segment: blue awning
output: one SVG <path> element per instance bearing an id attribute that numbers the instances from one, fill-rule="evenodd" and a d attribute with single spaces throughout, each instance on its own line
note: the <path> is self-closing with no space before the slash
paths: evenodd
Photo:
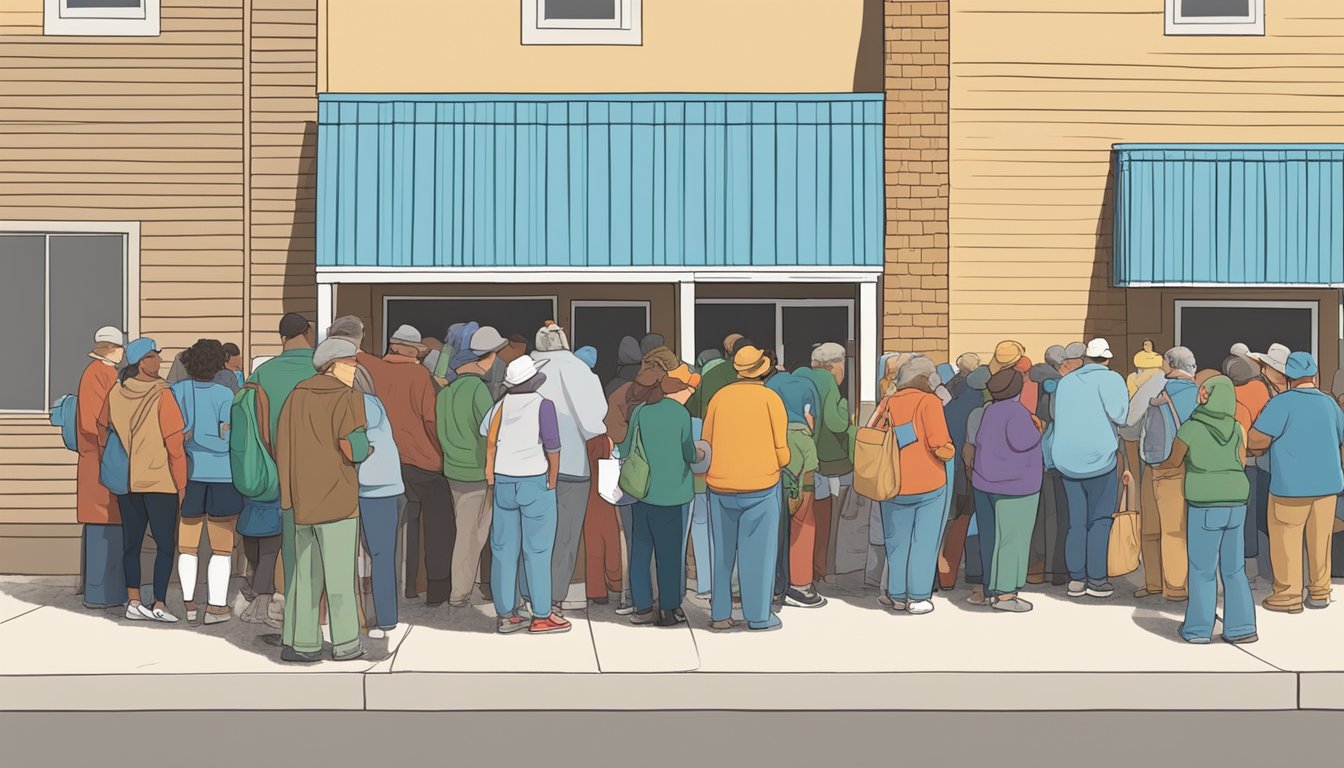
<path id="1" fill-rule="evenodd" d="M 1344 144 L 1242 145 L 1183 145 L 1123 144 L 1115 146 L 1117 171 L 1113 261 L 1116 286 L 1155 285 L 1275 285 L 1344 286 Z"/>
<path id="2" fill-rule="evenodd" d="M 884 226 L 882 145 L 883 98 L 881 94 L 745 95 L 400 95 L 322 94 L 319 101 L 317 259 L 318 267 L 697 267 L 882 266 Z"/>

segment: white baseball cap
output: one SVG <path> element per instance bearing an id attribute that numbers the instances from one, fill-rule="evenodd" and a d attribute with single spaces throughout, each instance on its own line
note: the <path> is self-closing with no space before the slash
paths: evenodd
<path id="1" fill-rule="evenodd" d="M 1086 347 L 1085 356 L 1089 358 L 1109 359 L 1113 357 L 1109 344 L 1104 338 L 1096 338 L 1088 342 Z"/>
<path id="2" fill-rule="evenodd" d="M 120 346 L 125 346 L 125 335 L 123 331 L 113 326 L 106 326 L 99 329 L 95 334 L 94 339 L 95 343 L 108 343 Z"/>

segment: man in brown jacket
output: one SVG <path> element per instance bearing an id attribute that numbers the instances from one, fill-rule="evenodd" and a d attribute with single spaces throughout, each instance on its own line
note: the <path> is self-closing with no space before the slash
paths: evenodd
<path id="1" fill-rule="evenodd" d="M 324 588 L 327 596 L 334 660 L 341 661 L 359 658 L 366 653 L 360 645 L 355 566 L 358 542 L 358 464 L 370 454 L 362 396 L 352 390 L 356 369 L 356 346 L 346 339 L 331 338 L 321 343 L 314 352 L 313 364 L 318 374 L 300 383 L 286 401 L 277 431 L 276 448 L 282 507 L 293 510 L 296 529 L 294 578 L 286 585 L 285 624 L 294 645 L 282 647 L 282 661 L 305 662 L 320 661 L 323 641 L 319 613 Z"/>

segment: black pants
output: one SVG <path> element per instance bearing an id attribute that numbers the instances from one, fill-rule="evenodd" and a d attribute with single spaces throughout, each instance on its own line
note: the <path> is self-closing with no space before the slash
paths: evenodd
<path id="1" fill-rule="evenodd" d="M 432 606 L 448 601 L 451 591 L 451 560 L 456 537 L 456 523 L 450 488 L 446 477 L 441 472 L 431 472 L 410 465 L 402 464 L 402 474 L 407 500 L 407 592 L 413 592 L 417 568 L 412 570 L 412 563 L 418 566 L 416 544 L 412 543 L 411 529 L 413 525 L 412 508 L 417 509 L 423 526 L 424 553 L 427 587 L 426 602 Z"/>
<path id="2" fill-rule="evenodd" d="M 140 558 L 144 538 L 147 528 L 152 532 L 156 547 L 153 577 L 153 600 L 141 598 L 144 604 L 149 605 L 166 600 L 169 582 L 173 568 L 176 549 L 176 536 L 178 509 L 178 496 L 170 493 L 131 493 L 118 496 L 123 528 L 123 565 L 127 588 L 139 590 L 141 586 L 141 569 Z"/>
<path id="3" fill-rule="evenodd" d="M 249 581 L 243 585 L 244 596 L 250 601 L 261 595 L 272 595 L 275 591 L 275 582 L 274 575 L 276 563 L 281 550 L 282 537 L 277 535 L 265 537 L 243 536 L 243 545 L 244 555 L 252 571 Z"/>

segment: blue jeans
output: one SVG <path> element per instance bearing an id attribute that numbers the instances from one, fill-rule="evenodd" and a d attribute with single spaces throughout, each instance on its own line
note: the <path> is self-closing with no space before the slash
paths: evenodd
<path id="1" fill-rule="evenodd" d="M 981 577 L 975 581 L 983 585 L 985 597 L 997 596 L 989 587 L 992 576 L 992 567 L 995 544 L 995 510 L 990 494 L 975 489 L 973 498 L 975 523 L 978 530 L 977 543 L 977 566 L 976 573 Z"/>
<path id="2" fill-rule="evenodd" d="M 1117 509 L 1119 484 L 1116 467 L 1104 473 L 1090 478 L 1077 479 L 1065 476 L 1063 481 L 1068 502 L 1069 524 L 1065 549 L 1067 567 L 1072 581 L 1084 581 L 1095 586 L 1108 585 L 1108 548 L 1113 516 Z"/>
<path id="3" fill-rule="evenodd" d="M 1216 579 L 1221 578 L 1224 594 L 1224 638 L 1235 639 L 1256 633 L 1254 600 L 1245 571 L 1244 535 L 1247 513 L 1246 505 L 1225 507 L 1203 507 L 1189 506 L 1187 510 L 1187 551 L 1189 560 L 1188 599 L 1184 621 L 1180 629 L 1181 636 L 1186 639 L 1211 638 L 1217 605 L 1218 589 Z"/>
<path id="4" fill-rule="evenodd" d="M 695 555 L 696 563 L 696 580 L 695 591 L 702 595 L 710 592 L 712 569 L 712 550 L 710 541 L 709 518 L 709 498 L 707 493 L 696 493 L 691 507 L 688 539 Z M 683 547 L 683 562 L 684 564 L 686 546 L 684 542 Z"/>
<path id="5" fill-rule="evenodd" d="M 731 582 L 734 565 L 738 565 L 738 575 L 744 616 L 750 628 L 763 629 L 776 625 L 780 620 L 771 613 L 772 586 L 775 572 L 780 522 L 781 487 L 777 485 L 771 488 L 747 493 L 709 493 L 711 546 L 713 555 L 713 572 L 711 592 L 711 617 L 714 622 L 731 618 L 732 596 Z"/>
<path id="6" fill-rule="evenodd" d="M 931 597 L 944 525 L 945 498 L 948 488 L 944 486 L 928 493 L 898 496 L 880 504 L 883 534 L 887 559 L 888 575 L 887 593 L 894 600 L 926 600 Z"/>
<path id="7" fill-rule="evenodd" d="M 518 606 L 519 560 L 521 556 L 529 594 L 545 601 L 551 594 L 551 565 L 557 525 L 556 490 L 547 488 L 547 476 L 515 477 L 496 475 L 493 499 L 493 516 L 490 536 L 492 597 L 497 614 L 501 617 L 513 615 Z M 544 604 L 533 608 L 539 618 L 548 615 L 550 606 Z"/>
<path id="8" fill-rule="evenodd" d="M 396 556 L 399 513 L 397 496 L 382 498 L 359 498 L 360 526 L 365 546 L 371 557 L 371 576 L 377 627 L 386 630 L 394 628 L 398 622 Z"/>
<path id="9" fill-rule="evenodd" d="M 685 588 L 681 543 L 685 540 L 687 505 L 668 507 L 637 502 L 632 509 L 632 522 L 629 577 L 632 602 L 635 610 L 643 612 L 653 608 L 653 586 L 649 577 L 649 566 L 652 561 L 656 567 L 658 590 L 658 609 L 673 610 L 680 607 Z"/>
<path id="10" fill-rule="evenodd" d="M 84 604 L 91 607 L 106 607 L 126 604 L 128 598 L 123 562 L 123 530 L 121 525 L 87 524 L 83 526 L 84 550 Z"/>

